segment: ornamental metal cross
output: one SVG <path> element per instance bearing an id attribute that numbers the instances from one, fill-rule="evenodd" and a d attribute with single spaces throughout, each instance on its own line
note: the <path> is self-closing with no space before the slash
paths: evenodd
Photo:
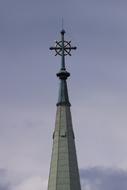
<path id="1" fill-rule="evenodd" d="M 63 29 L 61 32 L 61 41 L 56 41 L 56 46 L 54 47 L 50 47 L 50 50 L 55 50 L 56 53 L 55 56 L 58 55 L 60 55 L 62 58 L 62 63 L 61 67 L 63 67 L 60 69 L 65 69 L 65 56 L 69 55 L 70 57 L 71 55 L 71 50 L 76 50 L 76 47 L 72 47 L 71 45 L 71 41 L 65 41 L 64 38 L 65 31 Z"/>

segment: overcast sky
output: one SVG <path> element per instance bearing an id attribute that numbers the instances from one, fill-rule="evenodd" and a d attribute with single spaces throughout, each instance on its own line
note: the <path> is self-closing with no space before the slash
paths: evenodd
<path id="1" fill-rule="evenodd" d="M 73 125 L 76 138 L 76 145 L 78 160 L 81 176 L 82 190 L 123 190 L 127 189 L 127 148 L 125 148 L 127 143 L 127 48 L 127 2 L 123 0 L 52 0 L 1 0 L 0 3 L 0 190 L 46 190 L 51 156 L 52 142 L 52 134 L 54 129 L 58 88 L 59 82 L 56 75 L 60 67 L 60 57 L 55 57 L 54 52 L 50 52 L 49 47 L 53 45 L 55 40 L 60 40 L 61 21 L 63 16 L 67 40 L 72 40 L 72 44 L 78 47 L 77 51 L 72 52 L 73 56 L 66 59 L 66 66 L 68 71 L 71 72 L 71 76 L 68 80 L 69 93 L 72 110 Z"/>

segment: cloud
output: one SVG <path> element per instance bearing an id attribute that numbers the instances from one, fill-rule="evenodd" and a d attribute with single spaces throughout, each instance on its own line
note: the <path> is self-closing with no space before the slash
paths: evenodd
<path id="1" fill-rule="evenodd" d="M 0 190 L 11 190 L 11 185 L 8 179 L 7 175 L 7 171 L 5 169 L 1 169 L 0 167 Z"/>
<path id="2" fill-rule="evenodd" d="M 47 181 L 43 181 L 40 176 L 35 176 L 31 177 L 25 180 L 21 183 L 12 189 L 15 190 L 36 190 L 34 189 L 39 190 L 43 190 L 41 189 L 46 190 L 47 185 Z"/>
<path id="3" fill-rule="evenodd" d="M 47 179 L 45 179 L 38 175 L 30 175 L 25 177 L 21 176 L 13 176 L 13 172 L 11 171 L 9 171 L 4 168 L 5 169 L 1 168 L 0 169 L 0 190 L 36 190 L 34 189 L 39 190 L 43 190 L 41 189 L 46 190 L 47 188 Z"/>
<path id="4" fill-rule="evenodd" d="M 108 168 L 94 167 L 93 168 L 89 168 L 80 170 L 81 182 L 82 186 L 82 190 L 116 190 L 126 190 L 127 188 L 127 171 L 119 169 Z"/>
<path id="5" fill-rule="evenodd" d="M 127 171 L 125 170 L 114 168 L 94 167 L 93 168 L 89 168 L 83 169 L 80 170 L 80 176 L 81 180 L 82 190 L 121 190 L 126 190 L 127 188 Z M 33 189 L 40 190 L 46 190 L 47 188 L 47 179 L 45 179 L 38 175 L 34 176 L 28 176 L 17 183 L 16 181 L 12 184 L 10 183 L 11 179 L 9 179 L 8 174 L 6 169 L 0 169 L 0 190 L 35 190 Z"/>

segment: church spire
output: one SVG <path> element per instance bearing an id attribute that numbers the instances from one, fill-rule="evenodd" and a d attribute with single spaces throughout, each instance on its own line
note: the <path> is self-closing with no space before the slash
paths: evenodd
<path id="1" fill-rule="evenodd" d="M 53 144 L 51 161 L 49 177 L 48 186 L 48 190 L 81 190 L 79 174 L 75 144 L 75 140 L 72 123 L 72 122 L 68 92 L 66 79 L 70 76 L 70 73 L 66 71 L 65 62 L 65 56 L 67 55 L 71 55 L 71 50 L 76 49 L 76 47 L 72 47 L 71 45 L 71 41 L 65 41 L 64 38 L 65 31 L 63 29 L 61 32 L 61 41 L 56 41 L 56 45 L 55 47 L 51 47 L 50 50 L 55 50 L 56 54 L 61 56 L 61 66 L 60 70 L 57 74 L 57 78 L 58 76 L 60 80 L 59 99 L 58 97 L 57 108 L 56 116 L 55 129 L 53 135 Z"/>

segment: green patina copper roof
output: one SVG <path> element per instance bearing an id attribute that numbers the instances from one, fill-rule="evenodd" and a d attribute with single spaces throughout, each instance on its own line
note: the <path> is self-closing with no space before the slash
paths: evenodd
<path id="1" fill-rule="evenodd" d="M 70 75 L 71 74 L 66 71 L 64 59 L 65 54 L 64 53 L 64 48 L 67 48 L 67 45 L 64 46 L 64 35 L 65 31 L 61 31 L 62 39 L 62 44 L 61 49 L 56 47 L 49 48 L 52 49 L 59 50 L 57 53 L 61 55 L 62 56 L 62 64 L 60 72 L 56 74 L 59 77 L 60 81 L 59 98 L 58 96 L 57 109 L 56 116 L 55 129 L 53 135 L 53 144 L 51 161 L 49 177 L 48 186 L 48 190 L 81 190 L 79 174 L 77 159 L 76 153 L 75 142 L 74 134 L 72 125 L 72 121 L 70 108 L 70 104 L 68 94 L 67 84 L 66 80 Z M 63 54 L 60 54 L 60 50 L 61 50 Z"/>

